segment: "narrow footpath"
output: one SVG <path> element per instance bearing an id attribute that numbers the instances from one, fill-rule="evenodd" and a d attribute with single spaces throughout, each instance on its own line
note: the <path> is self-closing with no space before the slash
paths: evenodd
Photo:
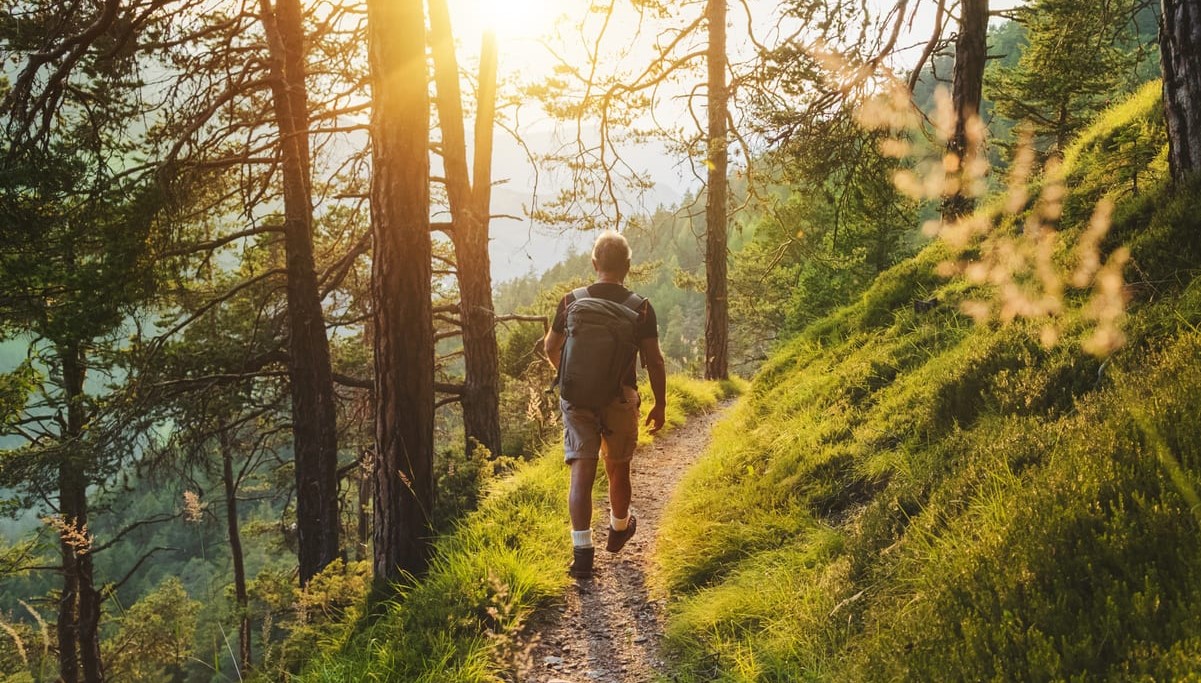
<path id="1" fill-rule="evenodd" d="M 664 509 L 681 477 L 708 446 L 712 428 L 730 404 L 724 402 L 716 411 L 691 417 L 686 424 L 636 452 L 632 470 L 633 492 L 632 507 L 638 518 L 638 531 L 618 555 L 604 552 L 608 497 L 602 495 L 595 505 L 597 512 L 593 526 L 597 543 L 596 570 L 593 579 L 580 581 L 570 588 L 562 605 L 550 608 L 542 619 L 533 622 L 515 665 L 516 680 L 523 683 L 640 683 L 658 680 L 665 673 L 661 653 L 663 605 L 647 596 L 646 578 Z"/>

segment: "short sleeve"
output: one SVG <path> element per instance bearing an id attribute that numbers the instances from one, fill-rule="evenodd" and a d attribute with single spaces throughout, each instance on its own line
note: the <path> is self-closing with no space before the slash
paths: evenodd
<path id="1" fill-rule="evenodd" d="M 650 301 L 646 300 L 643 305 L 643 309 L 637 325 L 636 336 L 639 341 L 645 339 L 658 337 L 657 322 L 657 317 L 654 309 Z"/>
<path id="2" fill-rule="evenodd" d="M 552 325 L 552 330 L 558 333 L 565 333 L 566 329 L 566 310 L 567 300 L 569 295 L 563 297 L 559 303 L 556 312 Z"/>

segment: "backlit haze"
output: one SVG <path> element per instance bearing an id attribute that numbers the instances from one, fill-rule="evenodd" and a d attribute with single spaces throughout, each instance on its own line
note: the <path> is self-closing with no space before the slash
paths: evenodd
<path id="1" fill-rule="evenodd" d="M 631 69 L 650 60 L 655 39 L 664 26 L 681 26 L 703 11 L 704 2 L 681 3 L 680 15 L 666 20 L 640 15 L 626 2 L 616 2 L 602 41 L 595 45 L 603 17 L 587 10 L 593 3 L 586 0 L 449 0 L 461 67 L 474 73 L 478 64 L 480 44 L 484 30 L 495 30 L 499 44 L 500 101 L 520 84 L 536 83 L 552 75 L 554 66 L 561 61 L 576 67 L 586 64 L 593 49 L 603 54 L 606 68 Z M 493 213 L 522 219 L 498 218 L 492 224 L 493 277 L 498 283 L 531 272 L 541 273 L 573 250 L 587 247 L 593 235 L 532 225 L 524 215 L 537 198 L 552 197 L 567 185 L 567 178 L 546 169 L 535 170 L 526 153 L 508 131 L 497 130 L 494 165 Z M 639 196 L 619 196 L 623 215 L 647 213 L 660 206 L 672 207 L 702 186 L 694 162 L 658 143 L 623 146 L 620 151 L 625 162 L 654 181 L 654 188 Z M 525 102 L 518 108 L 501 111 L 506 126 L 513 128 L 533 153 L 546 153 L 572 143 L 578 135 L 574 122 L 555 122 L 534 102 Z M 924 2 L 907 23 L 898 45 L 901 50 L 888 65 L 903 72 L 916 60 L 934 25 L 934 6 Z M 732 63 L 751 53 L 746 14 L 740 3 L 730 3 L 729 49 Z M 653 117 L 660 124 L 695 130 L 695 121 L 686 108 L 683 89 L 677 96 L 663 97 Z M 767 43 L 780 36 L 773 30 L 778 2 L 751 1 L 757 38 Z M 1018 0 L 993 0 L 993 10 L 1006 10 L 1021 4 Z M 867 0 L 877 13 L 892 5 L 891 0 Z M 697 115 L 704 116 L 703 88 L 693 108 Z M 596 139 L 596 130 L 584 128 L 578 134 L 585 140 Z M 692 78 L 703 80 L 703 70 Z"/>

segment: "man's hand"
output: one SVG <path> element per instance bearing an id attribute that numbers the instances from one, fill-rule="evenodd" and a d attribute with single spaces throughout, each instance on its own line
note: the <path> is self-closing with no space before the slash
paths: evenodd
<path id="1" fill-rule="evenodd" d="M 649 434 L 655 434 L 663 428 L 665 421 L 665 407 L 662 403 L 657 403 L 650 411 L 646 419 L 645 424 L 651 427 Z"/>

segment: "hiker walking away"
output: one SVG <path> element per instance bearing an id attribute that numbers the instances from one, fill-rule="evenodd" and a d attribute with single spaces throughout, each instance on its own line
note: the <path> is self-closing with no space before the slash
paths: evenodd
<path id="1" fill-rule="evenodd" d="M 658 342 L 656 314 L 649 301 L 627 289 L 623 284 L 631 265 L 631 251 L 626 238 L 609 230 L 596 239 L 591 260 L 598 279 L 593 285 L 570 292 L 560 303 L 553 324 L 544 341 L 549 360 L 557 370 L 565 432 L 565 460 L 572 470 L 568 502 L 572 526 L 573 560 L 569 573 L 576 578 L 588 578 L 592 574 L 594 555 L 592 536 L 592 490 L 599 457 L 603 457 L 608 480 L 610 511 L 606 551 L 619 552 L 636 530 L 636 518 L 630 509 L 631 492 L 630 465 L 638 439 L 640 398 L 637 389 L 636 362 L 639 355 L 648 374 L 655 402 L 646 420 L 652 434 L 664 427 L 666 370 Z"/>

